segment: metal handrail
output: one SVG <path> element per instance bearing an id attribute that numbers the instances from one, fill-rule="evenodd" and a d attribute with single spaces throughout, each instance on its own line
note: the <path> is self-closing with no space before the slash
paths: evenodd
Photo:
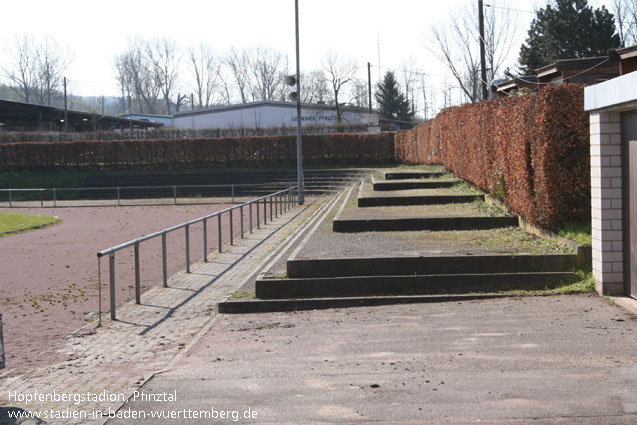
<path id="1" fill-rule="evenodd" d="M 233 245 L 233 211 L 239 209 L 241 226 L 240 235 L 244 238 L 244 221 L 243 207 L 249 207 L 249 232 L 253 233 L 253 205 L 256 204 L 256 228 L 260 228 L 261 220 L 259 205 L 263 200 L 263 223 L 267 224 L 268 199 L 269 201 L 270 221 L 292 208 L 297 201 L 297 186 L 293 186 L 286 189 L 267 195 L 263 196 L 235 206 L 152 233 L 106 249 L 97 253 L 98 263 L 103 256 L 109 256 L 110 301 L 111 319 L 116 320 L 115 283 L 115 252 L 132 246 L 135 250 L 135 285 L 136 303 L 141 304 L 141 291 L 139 257 L 139 245 L 143 242 L 158 237 L 162 238 L 163 287 L 168 287 L 167 254 L 166 234 L 181 229 L 185 229 L 185 245 L 186 273 L 190 273 L 190 258 L 189 229 L 191 225 L 203 222 L 203 261 L 207 261 L 208 250 L 207 245 L 207 220 L 217 217 L 218 237 L 218 251 L 222 252 L 223 247 L 222 238 L 221 216 L 228 212 L 230 232 L 230 245 Z"/>

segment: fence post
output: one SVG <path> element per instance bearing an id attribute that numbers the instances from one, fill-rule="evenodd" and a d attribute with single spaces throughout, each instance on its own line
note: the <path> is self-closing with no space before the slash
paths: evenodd
<path id="1" fill-rule="evenodd" d="M 270 221 L 273 221 L 273 202 L 272 195 L 269 196 L 270 201 L 269 205 L 270 211 Z"/>
<path id="2" fill-rule="evenodd" d="M 139 243 L 134 244 L 134 251 L 135 273 L 135 294 L 136 304 L 141 304 L 141 293 L 140 274 L 140 270 L 139 247 Z"/>
<path id="3" fill-rule="evenodd" d="M 232 203 L 235 203 L 235 189 L 234 185 L 231 185 L 231 191 Z"/>
<path id="4" fill-rule="evenodd" d="M 190 225 L 186 224 L 185 229 L 185 246 L 186 266 L 186 273 L 190 273 L 190 265 L 189 234 L 189 226 Z"/>
<path id="5" fill-rule="evenodd" d="M 242 240 L 244 237 L 244 225 L 243 220 L 244 222 L 243 204 L 241 204 L 240 209 L 240 235 Z"/>
<path id="6" fill-rule="evenodd" d="M 229 214 L 229 224 L 230 242 L 231 247 L 233 244 L 233 209 L 230 209 Z"/>
<path id="7" fill-rule="evenodd" d="M 166 232 L 162 233 L 162 257 L 163 279 L 163 287 L 168 287 L 168 282 L 167 261 L 167 257 L 166 236 Z"/>
<path id="8" fill-rule="evenodd" d="M 203 261 L 207 263 L 207 219 L 204 219 L 203 222 Z"/>
<path id="9" fill-rule="evenodd" d="M 263 219 L 264 223 L 264 226 L 267 225 L 267 195 L 264 199 L 264 215 Z"/>
<path id="10" fill-rule="evenodd" d="M 218 250 L 221 254 L 222 250 L 222 235 L 221 218 L 221 214 L 220 214 L 216 217 L 218 217 Z"/>
<path id="11" fill-rule="evenodd" d="M 120 187 L 117 187 L 117 205 L 120 206 Z"/>
<path id="12" fill-rule="evenodd" d="M 43 195 L 44 189 L 40 189 L 40 195 L 41 207 L 43 207 Z"/>
<path id="13" fill-rule="evenodd" d="M 9 189 L 9 207 L 12 207 L 12 189 Z"/>
<path id="14" fill-rule="evenodd" d="M 114 253 L 109 254 L 109 271 L 110 277 L 109 275 L 110 283 L 110 316 L 112 320 L 116 320 L 116 311 L 115 288 L 115 260 Z"/>
<path id="15" fill-rule="evenodd" d="M 53 188 L 53 199 L 54 207 L 56 207 L 56 188 Z"/>

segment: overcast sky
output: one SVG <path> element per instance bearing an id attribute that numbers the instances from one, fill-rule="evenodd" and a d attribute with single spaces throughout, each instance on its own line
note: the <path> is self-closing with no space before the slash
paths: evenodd
<path id="1" fill-rule="evenodd" d="M 67 72 L 73 94 L 86 95 L 116 94 L 113 58 L 125 49 L 129 37 L 136 35 L 173 38 L 184 47 L 205 41 L 221 54 L 232 46 L 240 47 L 258 44 L 280 50 L 289 56 L 291 70 L 294 65 L 294 0 L 210 0 L 205 2 L 189 0 L 111 0 L 104 2 L 72 0 L 55 1 L 43 0 L 3 1 L 3 22 L 0 28 L 0 41 L 5 46 L 12 44 L 16 34 L 29 33 L 39 36 L 50 35 L 73 52 L 75 58 Z M 360 76 L 366 78 L 366 63 L 378 66 L 380 38 L 380 67 L 398 69 L 402 59 L 412 55 L 427 74 L 432 85 L 440 85 L 445 70 L 426 49 L 426 41 L 431 23 L 447 20 L 450 8 L 470 5 L 478 0 L 450 0 L 444 1 L 410 0 L 300 0 L 301 69 L 310 70 L 320 67 L 321 58 L 329 48 L 354 59 L 362 66 Z M 524 12 L 544 5 L 546 1 L 500 0 L 500 4 L 521 11 L 511 13 L 517 18 L 521 42 L 524 38 L 533 14 Z M 510 62 L 513 66 L 519 49 L 519 44 L 512 49 Z M 591 0 L 592 5 L 604 4 L 608 2 Z M 376 80 L 379 72 L 375 68 L 371 79 Z"/>

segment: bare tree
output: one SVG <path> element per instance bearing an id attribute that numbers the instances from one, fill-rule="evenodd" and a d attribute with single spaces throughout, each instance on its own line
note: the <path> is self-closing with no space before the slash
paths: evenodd
<path id="1" fill-rule="evenodd" d="M 71 61 L 71 56 L 68 52 L 64 52 L 61 46 L 53 38 L 47 37 L 37 46 L 37 76 L 35 89 L 34 93 L 38 103 L 44 105 L 51 106 L 53 97 L 57 93 L 59 93 L 62 83 L 63 75 Z"/>
<path id="2" fill-rule="evenodd" d="M 404 58 L 401 60 L 400 71 L 400 75 L 405 92 L 405 99 L 411 103 L 412 109 L 415 113 L 414 103 L 416 87 L 416 79 L 418 75 L 418 68 L 416 59 L 410 53 L 409 57 Z"/>
<path id="3" fill-rule="evenodd" d="M 300 76 L 301 90 L 301 101 L 304 103 L 317 103 L 326 101 L 328 94 L 328 90 L 326 77 L 321 70 L 316 70 Z"/>
<path id="4" fill-rule="evenodd" d="M 287 65 L 287 56 L 278 51 L 259 46 L 250 50 L 248 55 L 250 67 L 251 77 L 248 81 L 251 88 L 252 96 L 253 101 L 260 100 L 264 101 L 269 100 L 273 100 L 278 89 L 283 83 L 283 79 Z"/>
<path id="5" fill-rule="evenodd" d="M 353 60 L 340 58 L 336 52 L 330 51 L 323 57 L 323 68 L 329 84 L 331 85 L 337 117 L 337 122 L 341 124 L 341 104 L 339 101 L 339 95 L 345 86 L 351 82 L 354 78 L 358 69 L 357 64 Z"/>
<path id="6" fill-rule="evenodd" d="M 156 74 L 152 63 L 147 56 L 146 42 L 137 36 L 136 38 L 130 39 L 126 51 L 115 58 L 115 63 L 118 73 L 117 78 L 121 92 L 128 92 L 135 100 L 136 110 L 142 113 L 146 112 L 151 114 L 157 112 L 157 102 L 162 89 L 156 77 Z"/>
<path id="7" fill-rule="evenodd" d="M 637 0 L 613 0 L 611 5 L 612 11 L 615 17 L 616 25 L 621 41 L 621 46 L 629 46 L 637 43 Z"/>
<path id="8" fill-rule="evenodd" d="M 432 26 L 430 32 L 432 41 L 429 49 L 439 60 L 445 64 L 458 84 L 466 99 L 471 102 L 480 101 L 480 71 L 478 10 L 476 5 L 472 3 L 462 9 L 450 10 L 449 23 L 441 22 Z M 485 18 L 485 37 L 484 37 L 487 67 L 487 83 L 491 82 L 499 73 L 516 38 L 516 17 L 510 13 L 508 8 L 487 7 L 484 14 Z"/>
<path id="9" fill-rule="evenodd" d="M 178 47 L 175 41 L 164 38 L 146 42 L 146 54 L 149 62 L 152 67 L 152 75 L 155 80 L 155 84 L 159 89 L 163 96 L 166 107 L 166 112 L 172 115 L 172 103 L 171 96 L 177 82 L 178 76 L 178 67 L 180 56 Z"/>
<path id="10" fill-rule="evenodd" d="M 38 75 L 37 48 L 33 39 L 31 36 L 24 34 L 15 37 L 15 41 L 14 45 L 6 49 L 7 56 L 10 62 L 2 69 L 11 84 L 12 89 L 18 94 L 23 101 L 30 102 L 37 83 Z"/>
<path id="11" fill-rule="evenodd" d="M 189 56 L 191 64 L 192 75 L 195 81 L 195 85 L 197 93 L 199 107 L 209 107 L 213 98 L 214 93 L 217 88 L 217 84 L 220 76 L 220 66 L 209 45 L 203 43 L 196 47 L 189 48 Z"/>
<path id="12" fill-rule="evenodd" d="M 241 103 L 246 103 L 249 101 L 250 91 L 250 76 L 249 72 L 250 66 L 250 61 L 249 52 L 245 49 L 238 50 L 234 48 L 232 48 L 226 59 L 225 63 L 235 83 L 240 96 Z"/>

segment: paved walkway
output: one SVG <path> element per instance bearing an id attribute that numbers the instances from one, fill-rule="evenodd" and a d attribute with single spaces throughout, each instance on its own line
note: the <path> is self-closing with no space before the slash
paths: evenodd
<path id="1" fill-rule="evenodd" d="M 268 262 L 279 246 L 315 212 L 321 200 L 306 203 L 306 207 L 294 209 L 227 249 L 222 253 L 210 257 L 209 262 L 192 265 L 192 274 L 178 273 L 169 282 L 169 288 L 155 287 L 142 294 L 142 306 L 129 302 L 117 309 L 117 322 L 107 320 L 101 328 L 86 326 L 69 337 L 63 350 L 65 361 L 46 368 L 35 369 L 24 375 L 10 378 L 0 378 L 0 423 L 43 423 L 33 419 L 16 421 L 8 418 L 8 406 L 46 414 L 45 423 L 58 424 L 91 423 L 100 424 L 109 418 L 103 414 L 116 410 L 154 373 L 168 366 L 200 333 L 205 331 L 215 317 L 217 304 L 233 294 L 243 283 Z"/>
<path id="2" fill-rule="evenodd" d="M 142 388 L 149 394 L 172 393 L 177 400 L 131 400 L 119 413 L 147 415 L 135 424 L 344 424 L 556 424 L 580 425 L 637 424 L 637 316 L 592 295 L 580 295 L 414 305 L 407 305 L 245 315 L 221 315 L 203 338 L 169 370 L 157 375 Z M 130 425 L 129 419 L 113 419 L 108 425 Z M 172 412 L 180 419 L 165 419 Z M 164 415 L 164 419 L 150 419 L 152 415 Z M 213 419 L 195 419 L 207 415 Z M 222 414 L 233 419 L 222 420 Z"/>

